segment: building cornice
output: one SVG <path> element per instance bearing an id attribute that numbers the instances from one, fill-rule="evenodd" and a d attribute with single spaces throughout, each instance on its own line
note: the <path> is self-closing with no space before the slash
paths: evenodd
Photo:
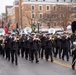
<path id="1" fill-rule="evenodd" d="M 14 7 L 19 7 L 19 5 L 16 5 L 11 8 L 12 9 L 16 8 Z"/>
<path id="2" fill-rule="evenodd" d="M 55 2 L 57 3 L 47 2 L 22 2 L 22 5 L 27 4 L 58 4 L 67 5 L 76 4 L 76 3 L 68 3 L 62 2 L 64 3 Z"/>

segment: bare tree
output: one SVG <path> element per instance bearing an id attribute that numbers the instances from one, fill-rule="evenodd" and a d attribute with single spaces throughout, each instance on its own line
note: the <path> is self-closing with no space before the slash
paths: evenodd
<path id="1" fill-rule="evenodd" d="M 53 11 L 49 11 L 43 14 L 43 19 L 42 17 L 41 21 L 46 24 L 47 23 L 48 24 L 48 28 L 53 27 L 53 21 L 57 20 L 57 13 Z"/>
<path id="2" fill-rule="evenodd" d="M 58 23 L 56 24 L 59 25 L 59 26 L 64 28 L 65 31 L 66 29 L 67 23 L 69 20 L 70 22 L 72 18 L 71 17 L 71 16 L 74 12 L 73 7 L 70 5 L 56 5 L 56 8 L 51 10 L 52 11 L 47 12 L 43 14 L 43 17 L 41 21 L 45 23 L 49 23 L 49 24 L 50 26 L 48 27 L 50 28 L 51 25 L 52 28 L 53 26 L 54 21 Z"/>
<path id="3" fill-rule="evenodd" d="M 72 17 L 71 19 L 71 16 L 74 12 L 74 10 L 71 10 L 74 8 L 70 5 L 57 5 L 57 9 L 58 7 L 57 11 L 58 15 L 58 19 L 63 27 L 64 29 L 65 31 L 66 29 L 68 20 L 69 21 L 71 21 Z"/>
<path id="4" fill-rule="evenodd" d="M 37 26 L 37 24 L 39 20 L 39 16 L 38 16 L 39 15 L 39 11 L 35 11 L 30 9 L 32 9 L 27 6 L 26 9 L 24 10 L 23 11 L 25 14 L 22 15 L 25 16 L 28 21 L 29 24 L 31 26 L 32 30 L 34 32 Z M 31 14 L 33 14 L 31 15 Z M 33 16 L 32 16 L 33 15 Z"/>

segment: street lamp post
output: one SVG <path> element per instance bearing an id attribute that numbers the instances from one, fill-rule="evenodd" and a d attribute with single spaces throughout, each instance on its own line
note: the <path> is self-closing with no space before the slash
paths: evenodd
<path id="1" fill-rule="evenodd" d="M 39 32 L 39 27 L 40 23 L 38 23 L 38 34 Z"/>
<path id="2" fill-rule="evenodd" d="M 36 22 L 34 22 L 32 26 L 32 31 L 35 32 L 36 24 Z"/>
<path id="3" fill-rule="evenodd" d="M 39 31 L 41 23 L 39 21 L 38 23 L 38 34 L 39 32 Z"/>
<path id="4" fill-rule="evenodd" d="M 41 23 L 41 22 L 38 21 L 38 22 L 35 21 L 33 25 L 33 29 L 35 32 L 36 26 L 37 24 L 37 31 L 39 34 L 40 29 L 39 31 Z"/>

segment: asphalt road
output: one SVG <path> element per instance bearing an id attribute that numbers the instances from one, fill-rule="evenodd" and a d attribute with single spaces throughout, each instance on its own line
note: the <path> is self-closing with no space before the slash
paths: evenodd
<path id="1" fill-rule="evenodd" d="M 23 58 L 19 57 L 18 60 L 19 58 L 18 62 L 19 62 L 17 66 L 13 65 L 15 64 L 10 64 L 12 63 L 6 60 L 6 59 L 1 56 L 0 57 L 0 75 L 76 75 L 76 70 L 72 70 L 70 66 L 71 60 L 70 61 L 70 62 L 59 60 L 61 59 L 55 59 L 54 63 L 52 63 L 49 61 L 47 61 L 40 59 L 40 61 L 37 65 L 34 61 L 34 63 L 29 62 L 31 61 L 26 60 Z M 66 66 L 65 64 L 66 62 Z"/>

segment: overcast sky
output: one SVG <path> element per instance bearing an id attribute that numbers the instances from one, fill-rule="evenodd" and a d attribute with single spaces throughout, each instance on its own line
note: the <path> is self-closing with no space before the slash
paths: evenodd
<path id="1" fill-rule="evenodd" d="M 8 5 L 13 5 L 13 1 L 15 0 L 0 0 L 0 14 L 4 12 L 5 12 L 5 6 Z"/>

